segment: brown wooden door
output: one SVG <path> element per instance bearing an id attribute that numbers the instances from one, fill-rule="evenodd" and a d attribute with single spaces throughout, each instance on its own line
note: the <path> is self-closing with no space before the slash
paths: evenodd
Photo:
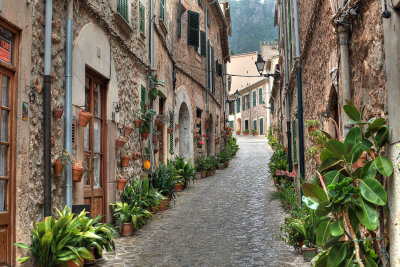
<path id="1" fill-rule="evenodd" d="M 90 213 L 93 218 L 99 215 L 105 216 L 105 194 L 106 190 L 105 167 L 105 157 L 106 129 L 105 118 L 106 114 L 105 105 L 105 100 L 106 96 L 105 89 L 105 81 L 87 71 L 85 82 L 85 108 L 95 116 L 85 128 L 84 133 L 84 148 L 85 164 L 88 170 L 84 176 L 84 203 L 90 205 Z"/>
<path id="2" fill-rule="evenodd" d="M 13 115 L 12 104 L 12 92 L 11 88 L 13 77 L 12 73 L 0 68 L 0 150 L 0 265 L 4 264 L 7 266 L 11 264 L 11 244 L 13 232 L 12 229 L 12 214 L 14 193 L 13 189 L 14 177 L 12 168 L 13 164 L 13 154 L 12 150 L 13 146 L 12 141 L 13 140 L 11 131 L 13 128 L 11 124 Z"/>

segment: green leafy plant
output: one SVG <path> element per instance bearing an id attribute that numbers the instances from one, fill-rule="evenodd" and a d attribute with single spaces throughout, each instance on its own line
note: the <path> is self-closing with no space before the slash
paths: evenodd
<path id="1" fill-rule="evenodd" d="M 367 121 L 362 120 L 364 108 L 359 111 L 352 102 L 348 102 L 343 108 L 354 127 L 350 129 L 344 141 L 340 141 L 329 137 L 320 156 L 322 163 L 319 169 L 320 184 L 303 183 L 302 188 L 304 194 L 303 201 L 310 209 L 315 210 L 316 214 L 328 218 L 319 224 L 317 231 L 317 245 L 324 247 L 328 251 L 317 260 L 322 264 L 325 260 L 328 266 L 338 266 L 344 262 L 355 262 L 360 266 L 376 266 L 379 262 L 366 251 L 367 242 L 362 240 L 361 229 L 367 229 L 371 236 L 376 236 L 376 232 L 379 222 L 383 223 L 383 218 L 378 211 L 387 205 L 387 195 L 384 185 L 387 177 L 391 176 L 393 172 L 393 166 L 391 162 L 385 155 L 384 147 L 388 140 L 390 129 L 385 123 L 385 118 L 374 118 Z M 387 247 L 381 247 L 381 243 L 373 238 L 374 249 L 368 248 L 379 255 L 380 262 L 386 261 L 382 251 Z M 361 164 L 353 167 L 359 160 L 364 151 L 371 157 Z M 349 240 L 345 242 L 337 241 L 345 235 Z"/>
<path id="2" fill-rule="evenodd" d="M 152 217 L 152 213 L 149 211 L 140 207 L 132 206 L 127 203 L 118 202 L 110 205 L 114 208 L 114 212 L 113 215 L 120 230 L 121 228 L 123 223 L 131 223 L 134 229 L 139 229 L 146 224 L 148 219 Z"/>
<path id="3" fill-rule="evenodd" d="M 312 146 L 308 148 L 307 151 L 307 155 L 312 156 L 317 154 L 321 152 L 319 150 L 316 146 Z"/>
<path id="4" fill-rule="evenodd" d="M 306 120 L 304 124 L 306 128 L 312 127 L 316 127 L 320 126 L 320 122 L 317 120 Z"/>
<path id="5" fill-rule="evenodd" d="M 174 176 L 174 170 L 171 170 L 170 166 L 162 164 L 154 171 L 154 172 L 149 175 L 149 179 L 153 187 L 154 188 L 160 192 L 163 196 L 167 196 L 171 198 L 171 199 L 175 199 L 175 195 L 176 193 L 174 189 L 175 185 L 176 185 L 177 181 Z"/>
<path id="6" fill-rule="evenodd" d="M 150 101 L 154 101 L 157 97 L 162 98 L 164 98 L 164 96 L 160 90 L 157 88 L 162 87 L 166 86 L 165 85 L 165 82 L 162 81 L 157 79 L 157 77 L 153 75 L 149 75 L 150 85 L 150 89 L 148 94 Z"/>
<path id="7" fill-rule="evenodd" d="M 194 167 L 182 157 L 177 156 L 172 160 L 170 160 L 170 162 L 174 167 L 176 170 L 178 176 L 184 181 L 189 181 L 187 182 L 194 181 L 196 178 L 196 171 Z"/>
<path id="8" fill-rule="evenodd" d="M 58 156 L 57 160 L 61 162 L 65 168 L 65 166 L 70 166 L 74 164 L 74 162 L 71 157 L 70 153 L 63 149 L 61 149 L 58 154 Z"/>

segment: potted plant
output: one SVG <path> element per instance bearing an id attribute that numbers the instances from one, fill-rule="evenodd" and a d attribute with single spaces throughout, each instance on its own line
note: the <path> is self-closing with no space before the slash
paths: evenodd
<path id="1" fill-rule="evenodd" d="M 117 179 L 117 190 L 124 190 L 125 186 L 128 181 L 127 179 L 123 178 L 123 176 L 122 175 L 118 175 L 116 181 Z"/>
<path id="2" fill-rule="evenodd" d="M 89 122 L 93 117 L 93 114 L 89 112 L 84 111 L 86 110 L 81 109 L 79 113 L 79 117 L 78 124 L 83 127 L 86 127 Z"/>
<path id="3" fill-rule="evenodd" d="M 62 107 L 54 107 L 53 110 L 53 117 L 56 119 L 60 119 L 62 117 L 64 110 L 64 108 Z"/>
<path id="4" fill-rule="evenodd" d="M 120 233 L 122 237 L 130 236 L 133 234 L 133 230 L 134 230 L 132 223 L 132 210 L 129 205 L 128 203 L 126 203 L 118 202 L 114 204 L 110 204 L 113 206 L 114 210 L 113 216 L 115 218 L 120 229 Z"/>
<path id="5" fill-rule="evenodd" d="M 154 131 L 153 134 L 153 141 L 152 139 L 153 143 L 154 144 L 155 144 L 159 142 L 160 134 L 160 132 Z"/>
<path id="6" fill-rule="evenodd" d="M 317 120 L 306 120 L 305 123 L 306 128 L 308 128 L 308 132 L 313 132 L 317 130 L 320 124 L 321 123 Z"/>
<path id="7" fill-rule="evenodd" d="M 175 130 L 178 130 L 179 128 L 179 124 L 175 124 Z"/>
<path id="8" fill-rule="evenodd" d="M 241 130 L 237 130 L 236 133 L 237 135 L 241 135 Z"/>
<path id="9" fill-rule="evenodd" d="M 138 128 L 139 128 L 142 122 L 142 120 L 140 119 L 135 119 L 134 122 L 135 127 Z"/>
<path id="10" fill-rule="evenodd" d="M 70 154 L 66 151 L 62 149 L 62 150 L 59 151 L 58 158 L 55 160 L 54 165 L 54 174 L 57 175 L 61 174 L 65 166 L 69 166 L 73 164 L 73 161 Z"/>
<path id="11" fill-rule="evenodd" d="M 133 152 L 132 157 L 133 160 L 138 160 L 140 156 L 141 155 L 137 152 Z"/>
<path id="12" fill-rule="evenodd" d="M 124 130 L 124 134 L 125 136 L 129 136 L 132 132 L 133 131 L 133 127 L 132 126 L 128 124 L 129 125 L 125 125 Z"/>
<path id="13" fill-rule="evenodd" d="M 168 134 L 171 134 L 173 131 L 173 129 L 169 127 L 167 129 Z"/>
<path id="14" fill-rule="evenodd" d="M 149 127 L 148 122 L 146 122 L 142 121 L 144 122 L 140 125 L 139 130 L 140 133 L 142 138 L 145 139 L 147 139 L 149 134 Z"/>
<path id="15" fill-rule="evenodd" d="M 247 135 L 245 136 L 249 135 L 249 131 L 250 130 L 246 129 L 243 131 L 244 135 Z"/>
<path id="16" fill-rule="evenodd" d="M 116 139 L 116 144 L 117 148 L 121 148 L 125 145 L 126 141 L 126 137 L 122 136 L 120 136 L 120 137 Z"/>
<path id="17" fill-rule="evenodd" d="M 124 153 L 121 153 L 121 167 L 128 167 L 129 165 L 129 161 L 130 163 L 131 156 L 128 155 L 130 154 L 126 152 L 122 152 Z"/>
<path id="18" fill-rule="evenodd" d="M 253 129 L 252 132 L 253 136 L 257 136 L 258 134 L 258 130 Z"/>
<path id="19" fill-rule="evenodd" d="M 84 172 L 84 166 L 82 162 L 83 161 L 77 161 L 73 163 L 72 168 L 72 180 L 76 182 L 81 182 Z"/>

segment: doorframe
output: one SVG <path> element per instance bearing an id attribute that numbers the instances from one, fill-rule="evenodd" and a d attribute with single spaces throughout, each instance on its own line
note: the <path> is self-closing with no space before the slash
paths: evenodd
<path id="1" fill-rule="evenodd" d="M 11 162 L 10 167 L 10 177 L 9 181 L 10 185 L 9 203 L 10 213 L 10 222 L 9 226 L 10 230 L 10 250 L 9 255 L 11 259 L 11 264 L 12 266 L 16 264 L 16 248 L 12 245 L 16 240 L 16 218 L 15 220 L 16 212 L 16 155 L 17 115 L 18 83 L 19 53 L 20 33 L 21 31 L 12 26 L 4 20 L 0 18 L 0 26 L 11 32 L 14 36 L 14 43 L 12 47 L 12 64 L 10 64 L 0 61 L 0 66 L 13 74 L 13 77 L 9 87 L 10 106 L 12 105 L 9 116 L 11 125 L 9 139 L 10 137 L 10 158 Z"/>

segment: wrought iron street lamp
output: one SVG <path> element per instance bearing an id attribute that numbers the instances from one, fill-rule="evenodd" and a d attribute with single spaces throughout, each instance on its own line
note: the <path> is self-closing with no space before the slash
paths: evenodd
<path id="1" fill-rule="evenodd" d="M 258 54 L 258 57 L 256 62 L 255 63 L 255 64 L 260 75 L 261 76 L 268 78 L 271 77 L 278 79 L 280 78 L 280 74 L 277 70 L 275 73 L 271 74 L 267 73 L 268 74 L 263 74 L 264 69 L 265 65 L 266 62 L 265 62 L 260 54 Z"/>
<path id="2" fill-rule="evenodd" d="M 264 100 L 262 104 L 263 106 L 263 107 L 267 109 L 271 109 L 271 113 L 274 113 L 274 103 L 272 100 L 271 105 L 272 106 L 267 106 Z"/>
<path id="3" fill-rule="evenodd" d="M 235 94 L 234 92 L 235 100 L 237 100 L 239 98 L 240 94 L 238 90 L 236 90 Z"/>

